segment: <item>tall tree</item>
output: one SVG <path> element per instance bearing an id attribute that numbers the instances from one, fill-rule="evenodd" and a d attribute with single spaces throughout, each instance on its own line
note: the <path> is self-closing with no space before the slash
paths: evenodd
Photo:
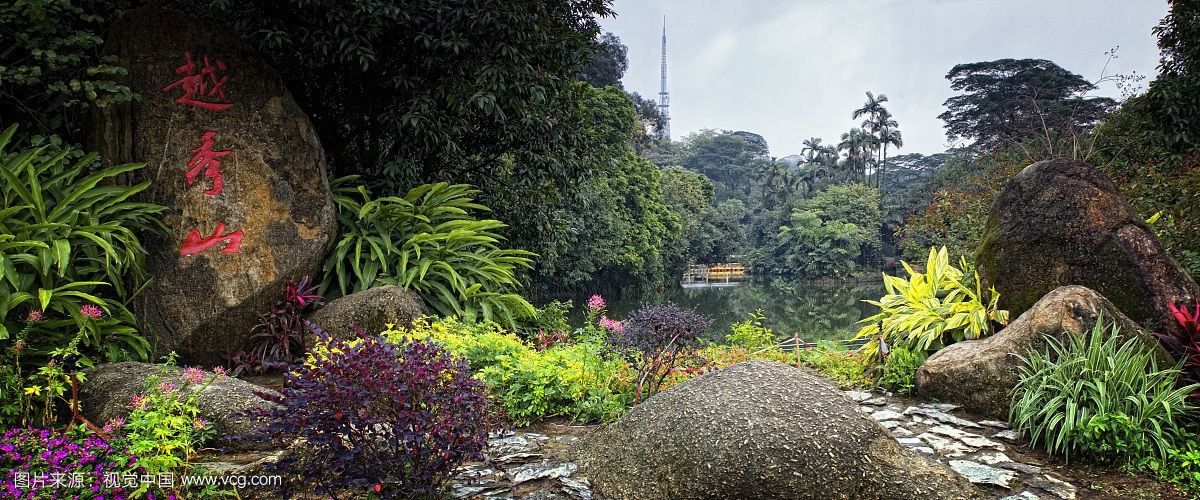
<path id="1" fill-rule="evenodd" d="M 1158 77 L 1152 82 L 1146 95 L 1149 111 L 1146 115 L 1156 127 L 1160 140 L 1175 161 L 1200 150 L 1200 0 L 1168 0 L 1170 7 L 1168 14 L 1153 31 L 1158 37 L 1158 44 L 1161 52 Z"/>
<path id="2" fill-rule="evenodd" d="M 1101 121 L 1116 103 L 1108 98 L 1084 96 L 1095 87 L 1078 74 L 1072 73 L 1047 60 L 1035 59 L 1003 59 L 994 61 L 954 65 L 946 77 L 960 94 L 945 100 L 947 111 L 938 116 L 944 121 L 948 137 L 952 140 L 974 141 L 976 148 L 988 150 L 1033 140 L 1039 150 L 1026 150 L 1027 157 L 1038 158 L 1060 154 L 1059 141 L 1077 139 L 1079 135 Z"/>
<path id="3" fill-rule="evenodd" d="M 856 127 L 841 135 L 837 150 L 847 152 L 843 164 L 847 174 L 847 178 L 852 182 L 866 181 L 866 169 L 869 163 L 870 151 L 873 147 L 874 137 L 862 129 Z"/>
<path id="4" fill-rule="evenodd" d="M 621 86 L 621 79 L 628 67 L 627 48 L 615 34 L 607 32 L 596 40 L 595 46 L 591 49 L 592 53 L 590 62 L 581 69 L 581 79 L 594 87 L 601 88 L 612 85 Z"/>
<path id="5" fill-rule="evenodd" d="M 876 187 L 881 189 L 886 167 L 886 149 L 889 144 L 900 147 L 902 143 L 900 132 L 896 129 L 899 125 L 882 103 L 888 102 L 887 96 L 883 94 L 876 96 L 867 90 L 867 100 L 863 106 L 852 113 L 854 119 L 865 117 L 861 125 L 866 130 L 874 137 L 873 146 L 879 155 L 876 164 Z"/>
<path id="6" fill-rule="evenodd" d="M 743 131 L 722 131 L 707 130 L 690 135 L 684 138 L 685 151 L 681 159 L 681 165 L 690 170 L 704 174 L 716 183 L 716 201 L 720 202 L 732 198 L 742 199 L 749 206 L 753 206 L 750 200 L 753 189 L 757 184 L 753 174 L 771 163 L 767 143 L 760 135 Z"/>

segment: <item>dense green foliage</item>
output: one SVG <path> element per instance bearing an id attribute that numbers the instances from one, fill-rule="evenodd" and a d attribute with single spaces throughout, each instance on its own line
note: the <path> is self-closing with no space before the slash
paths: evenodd
<path id="1" fill-rule="evenodd" d="M 651 162 L 637 156 L 629 143 L 641 131 L 631 99 L 616 86 L 603 89 L 588 89 L 588 100 L 593 133 L 603 141 L 613 163 L 583 181 L 576 198 L 562 206 L 558 215 L 566 231 L 558 244 L 545 250 L 538 264 L 536 280 L 552 292 L 606 292 L 639 291 L 667 285 L 668 246 L 675 244 L 680 234 L 680 216 L 664 204 L 661 174 Z"/>
<path id="2" fill-rule="evenodd" d="M 813 279 L 850 276 L 861 270 L 880 247 L 880 229 L 881 225 L 880 200 L 878 191 L 861 184 L 832 185 L 808 200 L 797 199 L 773 211 L 762 211 L 752 219 L 750 243 L 755 249 L 747 256 L 754 273 L 790 276 Z"/>
<path id="3" fill-rule="evenodd" d="M 879 386 L 903 395 L 912 395 L 915 388 L 915 375 L 917 370 L 929 356 L 925 351 L 913 350 L 900 346 L 891 349 L 885 359 L 879 379 Z"/>
<path id="4" fill-rule="evenodd" d="M 1084 97 L 1085 93 L 1095 88 L 1093 84 L 1047 60 L 1035 59 L 1003 59 L 994 61 L 955 65 L 946 76 L 954 90 L 962 92 L 944 102 L 948 110 L 939 116 L 946 124 L 947 134 L 951 140 L 971 140 L 978 149 L 985 151 L 1000 147 L 1033 141 L 1026 150 L 1030 158 L 1041 159 L 1074 152 L 1057 148 L 1064 139 L 1075 139 L 1103 119 L 1116 102 L 1108 98 Z M 1068 144 L 1077 145 L 1079 141 L 1067 140 Z"/>
<path id="5" fill-rule="evenodd" d="M 856 337 L 872 339 L 863 349 L 870 354 L 881 351 L 880 338 L 890 346 L 903 347 L 914 352 L 936 351 L 949 344 L 967 339 L 977 339 L 992 333 L 994 323 L 1003 325 L 1008 323 L 1008 312 L 997 308 L 999 295 L 993 288 L 986 296 L 981 288 L 979 275 L 962 258 L 960 269 L 950 264 L 946 247 L 930 249 L 924 272 L 918 272 L 906 263 L 902 264 L 909 276 L 905 278 L 884 275 L 884 284 L 889 293 L 877 301 L 865 301 L 881 308 L 881 313 L 860 321 L 863 325 Z"/>
<path id="6" fill-rule="evenodd" d="M 740 199 L 748 206 L 753 206 L 757 201 L 754 197 L 755 173 L 764 167 L 772 164 L 767 143 L 759 134 L 743 131 L 727 131 L 705 130 L 686 136 L 679 148 L 678 165 L 694 172 L 703 174 L 713 182 L 716 202 L 722 202 L 728 199 Z"/>
<path id="7" fill-rule="evenodd" d="M 680 275 L 688 264 L 713 263 L 722 262 L 741 247 L 744 237 L 740 222 L 746 210 L 744 203 L 738 199 L 729 199 L 719 205 L 715 205 L 714 186 L 710 179 L 703 175 L 673 165 L 662 170 L 662 194 L 664 203 L 679 215 L 682 226 L 680 236 L 666 247 L 668 271 L 672 276 Z"/>
<path id="8" fill-rule="evenodd" d="M 156 217 L 163 207 L 128 200 L 148 186 L 148 182 L 132 186 L 104 185 L 114 177 L 144 166 L 136 163 L 97 169 L 95 153 L 71 160 L 80 153 L 68 148 L 57 151 L 47 147 L 11 152 L 5 150 L 17 131 L 14 125 L 0 134 L 0 244 L 0 347 L 18 347 L 22 361 L 33 367 L 44 365 L 57 349 L 60 356 L 77 353 L 83 355 L 81 362 L 86 366 L 97 360 L 147 359 L 151 348 L 126 305 L 146 282 L 144 270 L 145 252 L 138 235 L 163 230 Z"/>
<path id="9" fill-rule="evenodd" d="M 82 143 L 84 136 L 84 124 L 91 110 L 138 98 L 127 86 L 116 84 L 113 80 L 127 71 L 116 65 L 116 56 L 101 56 L 102 34 L 121 1 L 22 0 L 0 4 L 0 31 L 5 41 L 0 52 L 0 115 L 19 124 L 24 131 L 39 136 L 58 135 L 75 144 Z M 27 138 L 19 136 L 18 143 L 24 143 Z"/>
<path id="10" fill-rule="evenodd" d="M 1010 421 L 1016 429 L 1026 433 L 1034 445 L 1042 444 L 1050 454 L 1061 454 L 1068 459 L 1074 454 L 1101 461 L 1127 460 L 1134 463 L 1146 455 L 1166 460 L 1183 436 L 1181 427 L 1187 418 L 1194 417 L 1197 409 L 1186 397 L 1200 385 L 1177 386 L 1179 368 L 1159 368 L 1151 349 L 1134 335 L 1123 342 L 1115 324 L 1110 328 L 1101 317 L 1090 333 L 1079 335 L 1070 334 L 1066 343 L 1050 337 L 1046 351 L 1034 350 L 1021 357 L 1020 381 L 1015 389 Z"/>
<path id="11" fill-rule="evenodd" d="M 421 318 L 410 328 L 396 327 L 383 333 L 390 339 L 408 337 L 440 343 L 449 352 L 464 358 L 477 378 L 486 381 L 491 393 L 504 407 L 508 416 L 517 426 L 557 415 L 564 415 L 583 421 L 608 421 L 619 417 L 626 410 L 628 387 L 627 367 L 619 361 L 603 359 L 599 342 L 587 341 L 555 345 L 543 350 L 535 349 L 514 335 L 500 330 L 491 325 L 466 323 L 445 319 L 431 322 Z"/>
<path id="12" fill-rule="evenodd" d="M 1174 162 L 1200 152 L 1200 136 L 1196 132 L 1200 127 L 1200 16 L 1200 3 L 1195 0 L 1168 0 L 1170 9 L 1166 17 L 1154 28 L 1161 54 L 1158 77 L 1152 82 L 1145 96 L 1150 129 L 1154 132 L 1153 136 L 1166 153 L 1168 161 Z"/>
<path id="13" fill-rule="evenodd" d="M 394 285 L 415 291 L 436 313 L 497 320 L 513 328 L 517 320 L 534 314 L 532 306 L 513 291 L 520 285 L 516 272 L 519 267 L 529 267 L 531 252 L 500 247 L 501 237 L 493 231 L 505 226 L 497 220 L 475 218 L 470 211 L 487 211 L 486 207 L 473 202 L 471 196 L 478 192 L 466 185 L 428 184 L 413 188 L 403 197 L 372 197 L 364 187 L 348 188 L 356 178 L 352 176 L 333 181 L 342 235 L 325 264 L 326 274 L 319 293 L 344 295 L 380 285 Z"/>

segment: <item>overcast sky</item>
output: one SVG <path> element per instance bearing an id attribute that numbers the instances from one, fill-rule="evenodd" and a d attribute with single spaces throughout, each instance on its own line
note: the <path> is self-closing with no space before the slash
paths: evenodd
<path id="1" fill-rule="evenodd" d="M 905 145 L 898 154 L 915 152 L 930 154 L 946 150 L 947 140 L 939 116 L 944 101 L 953 94 L 945 74 L 956 64 L 1010 58 L 1045 58 L 1094 82 L 1101 78 L 1107 58 L 1104 53 L 1119 44 L 1118 58 L 1108 63 L 1107 74 L 1141 74 L 1153 79 L 1159 55 L 1151 30 L 1168 11 L 1164 0 L 618 0 L 612 5 L 618 16 L 600 20 L 604 31 L 614 32 L 628 48 L 629 68 L 622 82 L 627 90 L 658 99 L 662 22 L 666 15 L 668 46 L 667 82 L 673 140 L 705 128 L 750 131 L 764 136 L 776 158 L 799 153 L 804 139 L 815 136 L 836 144 L 841 134 L 860 123 L 849 116 L 866 101 L 865 90 L 888 95 L 887 107 L 899 123 Z M 1092 95 L 1118 96 L 1115 86 L 1106 83 Z"/>

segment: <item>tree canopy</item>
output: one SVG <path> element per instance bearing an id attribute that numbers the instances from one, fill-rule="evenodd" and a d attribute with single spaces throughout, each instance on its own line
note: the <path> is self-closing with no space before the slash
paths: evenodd
<path id="1" fill-rule="evenodd" d="M 955 65 L 945 77 L 952 82 L 952 88 L 961 93 L 944 101 L 947 111 L 938 116 L 944 121 L 948 137 L 952 140 L 972 141 L 976 147 L 986 150 L 1013 144 L 1032 137 L 1045 138 L 1051 147 L 1063 134 L 1072 136 L 1088 129 L 1102 120 L 1116 103 L 1108 98 L 1084 96 L 1095 87 L 1079 75 L 1066 70 L 1051 61 L 1040 59 L 1003 59 L 994 61 Z"/>

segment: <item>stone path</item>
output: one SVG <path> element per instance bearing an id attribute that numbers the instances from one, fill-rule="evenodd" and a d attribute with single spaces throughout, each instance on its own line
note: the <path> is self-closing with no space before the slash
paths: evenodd
<path id="1" fill-rule="evenodd" d="M 460 498 L 495 500 L 506 499 L 551 500 L 593 500 L 594 496 L 587 478 L 571 476 L 579 467 L 574 463 L 558 459 L 569 446 L 578 440 L 578 436 L 571 434 L 550 436 L 538 433 L 512 431 L 490 438 L 485 452 L 488 458 L 484 463 L 474 463 L 463 466 L 451 481 L 453 497 Z"/>
<path id="2" fill-rule="evenodd" d="M 994 489 L 1002 488 L 1012 493 L 1000 500 L 1076 499 L 1077 488 L 1037 466 L 1015 461 L 1004 453 L 1021 439 L 1005 422 L 993 420 L 974 421 L 958 417 L 949 413 L 959 407 L 951 404 L 937 403 L 904 404 L 882 392 L 876 391 L 846 391 L 845 394 L 860 405 L 860 409 L 889 429 L 901 444 L 945 463 L 977 485 L 986 485 Z"/>
<path id="3" fill-rule="evenodd" d="M 859 404 L 860 409 L 889 429 L 900 444 L 944 462 L 976 484 L 986 487 L 990 493 L 984 497 L 1005 500 L 1074 500 L 1078 488 L 1036 465 L 1016 461 L 1004 453 L 1020 443 L 1020 438 L 1005 422 L 993 420 L 970 420 L 950 414 L 958 406 L 939 403 L 905 404 L 890 394 L 877 389 L 870 391 L 847 390 L 844 394 Z M 553 435 L 518 431 L 492 437 L 487 448 L 488 462 L 465 465 L 451 482 L 454 498 L 494 500 L 522 499 L 533 500 L 604 500 L 591 490 L 588 479 L 574 474 L 578 468 L 576 464 L 562 460 L 566 450 L 585 430 L 575 427 L 575 432 Z"/>

